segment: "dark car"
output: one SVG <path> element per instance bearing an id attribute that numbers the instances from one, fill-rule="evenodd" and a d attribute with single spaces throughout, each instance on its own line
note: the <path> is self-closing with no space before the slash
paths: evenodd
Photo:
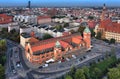
<path id="1" fill-rule="evenodd" d="M 39 69 L 43 68 L 43 66 L 40 66 Z"/>

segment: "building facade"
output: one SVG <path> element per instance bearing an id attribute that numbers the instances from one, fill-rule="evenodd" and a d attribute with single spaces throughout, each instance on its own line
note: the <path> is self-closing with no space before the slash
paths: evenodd
<path id="1" fill-rule="evenodd" d="M 16 20 L 18 22 L 29 23 L 33 23 L 37 24 L 37 16 L 35 15 L 15 15 L 13 19 L 16 23 Z"/>
<path id="2" fill-rule="evenodd" d="M 120 42 L 120 23 L 116 22 L 112 22 L 112 20 L 108 17 L 107 19 L 105 16 L 106 11 L 105 13 L 106 10 L 104 9 L 106 9 L 104 5 L 103 10 L 103 12 L 101 16 L 101 21 L 99 25 L 98 26 L 95 31 L 97 32 L 95 33 L 100 32 L 101 34 L 102 39 L 106 39 L 111 40 L 109 39 L 114 39 L 117 41 L 115 42 Z"/>
<path id="3" fill-rule="evenodd" d="M 37 23 L 40 24 L 51 23 L 51 19 L 52 21 L 51 17 L 47 16 L 38 16 L 37 19 Z"/>
<path id="4" fill-rule="evenodd" d="M 86 27 L 85 31 L 84 29 L 83 38 L 79 33 L 77 34 L 72 34 L 60 37 L 50 39 L 46 40 L 38 41 L 40 40 L 35 39 L 33 34 L 32 33 L 33 38 L 32 36 L 28 41 L 25 41 L 28 43 L 25 43 L 25 53 L 26 57 L 29 61 L 33 63 L 37 63 L 41 64 L 50 59 L 54 59 L 55 61 L 62 58 L 67 52 L 75 49 L 80 49 L 82 47 L 86 47 L 88 50 L 91 46 L 91 33 L 88 27 Z"/>
<path id="5" fill-rule="evenodd" d="M 14 29 L 17 31 L 19 31 L 20 27 L 19 27 L 18 23 L 14 22 L 13 23 L 9 23 L 8 29 L 8 33 L 9 32 Z"/>

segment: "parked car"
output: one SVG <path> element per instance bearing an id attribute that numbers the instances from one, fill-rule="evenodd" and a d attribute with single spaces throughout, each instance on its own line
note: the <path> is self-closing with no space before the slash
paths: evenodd
<path id="1" fill-rule="evenodd" d="M 61 63 L 61 61 L 58 61 L 58 63 Z"/>
<path id="2" fill-rule="evenodd" d="M 65 59 L 68 61 L 70 61 L 70 59 L 68 58 Z"/>
<path id="3" fill-rule="evenodd" d="M 48 64 L 44 64 L 43 67 L 48 67 Z"/>
<path id="4" fill-rule="evenodd" d="M 40 66 L 39 69 L 43 68 L 43 66 Z"/>
<path id="5" fill-rule="evenodd" d="M 75 59 L 78 58 L 74 55 L 71 56 Z"/>
<path id="6" fill-rule="evenodd" d="M 21 66 L 20 61 L 18 62 L 16 62 L 16 66 L 19 68 Z"/>

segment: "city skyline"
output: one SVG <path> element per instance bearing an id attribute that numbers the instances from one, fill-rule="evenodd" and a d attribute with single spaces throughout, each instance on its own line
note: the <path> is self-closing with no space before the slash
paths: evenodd
<path id="1" fill-rule="evenodd" d="M 120 1 L 118 0 L 43 0 L 45 1 L 41 0 L 24 0 L 25 1 L 21 0 L 9 0 L 11 1 L 6 0 L 2 1 L 4 0 L 0 1 L 0 5 L 1 7 L 4 6 L 27 6 L 28 2 L 29 1 L 31 1 L 31 6 L 47 6 L 45 7 L 54 6 L 52 7 L 57 6 L 57 7 L 68 6 L 88 6 L 92 7 L 95 6 L 93 7 L 101 6 L 105 3 L 108 7 L 120 7 L 119 2 L 120 4 Z"/>

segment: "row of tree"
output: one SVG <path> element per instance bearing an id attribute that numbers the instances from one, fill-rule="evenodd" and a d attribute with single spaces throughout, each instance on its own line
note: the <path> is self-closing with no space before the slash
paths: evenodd
<path id="1" fill-rule="evenodd" d="M 14 29 L 9 32 L 8 33 L 8 29 L 6 28 L 2 28 L 0 32 L 0 37 L 2 38 L 6 38 L 14 41 L 19 43 L 20 41 L 20 37 L 19 32 L 18 32 Z"/>
<path id="2" fill-rule="evenodd" d="M 6 41 L 4 40 L 0 40 L 0 52 L 2 52 L 6 50 Z"/>
<path id="3" fill-rule="evenodd" d="M 109 69 L 108 76 L 109 79 L 120 79 L 120 64 L 118 64 L 116 68 L 113 68 Z"/>
<path id="4" fill-rule="evenodd" d="M 4 67 L 6 60 L 5 52 L 7 48 L 6 45 L 6 40 L 0 40 L 0 79 L 5 79 L 5 68 Z"/>
<path id="5" fill-rule="evenodd" d="M 106 73 L 107 75 L 108 69 L 108 68 L 114 66 L 117 62 L 116 58 L 112 56 L 113 57 L 109 57 L 106 59 L 97 63 L 93 63 L 90 67 L 87 67 L 85 66 L 79 69 L 77 69 L 74 67 L 71 68 L 70 72 L 66 74 L 63 78 L 59 78 L 62 79 L 101 79 Z M 111 79 L 119 79 L 120 77 L 118 78 L 108 78 Z M 113 73 L 111 72 L 113 71 L 109 72 L 109 73 Z M 110 74 L 109 74 L 110 76 L 112 75 Z M 120 66 L 119 67 L 120 69 Z"/>

